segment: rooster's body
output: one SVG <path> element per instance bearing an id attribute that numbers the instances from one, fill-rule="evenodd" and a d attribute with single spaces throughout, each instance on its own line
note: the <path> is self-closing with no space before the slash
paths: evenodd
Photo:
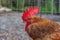
<path id="1" fill-rule="evenodd" d="M 51 21 L 47 19 L 42 18 L 33 16 L 34 13 L 38 13 L 38 8 L 33 8 L 35 9 L 31 8 L 30 9 L 30 10 L 26 10 L 23 15 L 22 18 L 24 22 L 25 20 L 26 24 L 25 31 L 27 31 L 27 32 L 32 39 L 35 40 L 60 40 L 60 25 L 57 23 L 53 21 Z M 31 10 L 31 9 L 32 9 L 33 10 Z M 36 10 L 36 11 L 35 12 L 35 10 Z M 32 14 L 32 15 L 31 16 L 31 14 Z"/>
<path id="2" fill-rule="evenodd" d="M 60 29 L 60 25 L 52 21 L 42 18 L 36 18 L 38 17 L 34 18 L 32 24 L 29 25 L 27 29 L 27 32 L 32 39 L 33 37 L 33 40 L 49 40 L 47 39 L 51 37 L 51 39 L 50 40 L 52 39 L 53 40 L 52 38 L 54 38 L 54 40 L 55 40 L 60 40 L 60 31 L 59 27 Z M 54 36 L 54 34 L 55 34 L 55 35 Z M 58 39 L 57 38 L 58 36 Z"/>

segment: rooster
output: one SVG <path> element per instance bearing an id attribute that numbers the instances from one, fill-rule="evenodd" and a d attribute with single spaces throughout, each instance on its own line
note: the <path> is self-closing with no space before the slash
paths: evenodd
<path id="1" fill-rule="evenodd" d="M 34 7 L 33 9 L 32 5 L 30 8 L 25 10 L 22 16 L 22 20 L 26 23 L 25 30 L 28 34 L 33 40 L 60 40 L 60 25 L 59 24 L 55 22 L 44 18 L 34 16 L 36 15 L 34 14 L 36 14 L 40 11 L 38 7 Z"/>

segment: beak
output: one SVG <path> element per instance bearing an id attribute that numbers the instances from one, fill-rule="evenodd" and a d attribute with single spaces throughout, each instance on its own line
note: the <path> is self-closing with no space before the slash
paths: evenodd
<path id="1" fill-rule="evenodd" d="M 35 16 L 31 16 L 31 18 L 35 18 Z"/>

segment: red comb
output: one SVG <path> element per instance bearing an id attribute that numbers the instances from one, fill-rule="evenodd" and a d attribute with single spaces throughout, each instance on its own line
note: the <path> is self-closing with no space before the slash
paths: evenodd
<path id="1" fill-rule="evenodd" d="M 37 14 L 39 12 L 39 8 L 35 7 L 34 6 L 34 11 L 33 9 L 34 14 Z"/>
<path id="2" fill-rule="evenodd" d="M 27 15 L 32 16 L 33 11 L 33 7 L 31 6 L 29 10 L 29 14 Z"/>
<path id="3" fill-rule="evenodd" d="M 29 12 L 30 16 L 34 16 L 33 15 L 38 13 L 39 12 L 39 8 L 35 7 L 34 8 L 34 9 Z"/>
<path id="4" fill-rule="evenodd" d="M 33 10 L 33 8 L 34 7 L 30 6 L 29 11 Z"/>
<path id="5" fill-rule="evenodd" d="M 26 9 L 23 14 L 22 19 L 25 19 L 27 17 L 28 9 Z"/>
<path id="6" fill-rule="evenodd" d="M 23 14 L 22 19 L 25 19 L 31 16 L 33 16 L 33 15 L 38 13 L 39 12 L 39 8 L 35 7 L 33 9 L 32 5 L 29 9 L 30 10 L 26 9 Z"/>

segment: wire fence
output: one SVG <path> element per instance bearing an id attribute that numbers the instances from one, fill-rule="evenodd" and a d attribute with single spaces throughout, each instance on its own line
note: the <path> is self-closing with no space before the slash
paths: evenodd
<path id="1" fill-rule="evenodd" d="M 15 11 L 15 10 L 18 11 L 24 11 L 25 9 L 30 7 L 31 6 L 38 6 L 39 7 L 41 11 L 39 11 L 43 14 L 53 14 L 51 15 L 56 14 L 60 14 L 60 0 L 0 0 L 0 6 L 6 7 L 10 8 Z"/>

